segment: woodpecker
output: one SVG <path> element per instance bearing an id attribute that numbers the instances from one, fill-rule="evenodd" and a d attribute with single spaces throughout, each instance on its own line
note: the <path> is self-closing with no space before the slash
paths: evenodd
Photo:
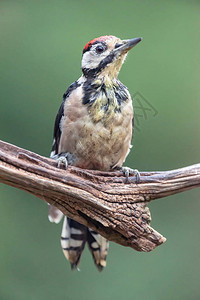
<path id="1" fill-rule="evenodd" d="M 118 74 L 129 50 L 141 41 L 142 38 L 138 38 L 123 40 L 111 35 L 109 36 L 101 36 L 90 41 L 84 46 L 82 57 L 82 75 L 78 80 L 71 84 L 63 96 L 63 101 L 56 117 L 54 129 L 54 136 L 51 157 L 58 160 L 59 164 L 63 162 L 67 165 L 71 165 L 86 169 L 93 169 L 105 171 L 110 171 L 117 168 L 125 171 L 126 175 L 130 172 L 129 168 L 124 170 L 122 166 L 130 150 L 133 130 L 133 110 L 131 97 L 127 87 L 120 82 L 118 78 Z M 61 237 L 61 244 L 64 254 L 71 264 L 71 269 L 77 269 L 80 262 L 81 255 L 87 242 L 90 251 L 91 251 L 95 264 L 100 272 L 106 265 L 106 259 L 109 245 L 106 239 L 91 229 L 65 216 L 63 226 Z M 63 215 L 56 207 L 49 205 L 49 221 L 59 223 Z"/>

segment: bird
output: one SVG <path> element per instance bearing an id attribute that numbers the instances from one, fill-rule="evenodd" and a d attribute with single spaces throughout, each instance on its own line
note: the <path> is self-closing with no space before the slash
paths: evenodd
<path id="1" fill-rule="evenodd" d="M 71 84 L 63 96 L 63 101 L 57 114 L 54 127 L 54 136 L 52 149 L 50 157 L 54 159 L 58 160 L 58 165 L 64 163 L 66 167 L 70 165 L 85 169 L 101 170 L 102 171 L 122 170 L 127 177 L 131 171 L 138 176 L 138 171 L 123 167 L 123 164 L 130 150 L 133 131 L 133 122 L 134 116 L 131 96 L 126 86 L 119 81 L 118 75 L 121 68 L 129 51 L 143 39 L 139 37 L 137 38 L 123 40 L 112 35 L 106 35 L 94 39 L 88 42 L 83 49 L 81 65 L 82 73 L 80 78 Z M 74 220 L 64 216 L 64 220 L 61 237 L 61 245 L 65 256 L 71 265 L 71 269 L 79 269 L 80 259 L 86 243 L 93 257 L 94 262 L 98 270 L 102 271 L 106 265 L 106 261 L 109 245 L 109 241 L 93 230 L 81 224 Z M 49 212 L 48 216 L 50 221 L 59 224 L 64 214 L 57 208 L 49 204 Z"/>

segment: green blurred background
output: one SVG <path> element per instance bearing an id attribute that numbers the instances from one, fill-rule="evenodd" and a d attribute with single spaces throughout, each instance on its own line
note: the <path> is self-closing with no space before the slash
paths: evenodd
<path id="1" fill-rule="evenodd" d="M 132 95 L 138 91 L 158 112 L 155 117 L 150 111 L 147 118 L 140 118 L 139 130 L 135 131 L 132 151 L 125 164 L 131 167 L 136 167 L 140 170 L 166 170 L 181 167 L 199 162 L 199 130 L 200 101 L 199 78 L 200 74 L 199 55 L 200 46 L 199 31 L 199 1 L 104 1 L 34 1 L 0 0 L 1 72 L 0 138 L 6 141 L 47 156 L 51 148 L 54 119 L 62 99 L 62 95 L 70 84 L 80 76 L 80 64 L 82 49 L 89 40 L 100 35 L 113 34 L 123 39 L 141 36 L 145 39 L 131 51 L 120 73 L 120 80 L 127 85 Z M 54 225 L 47 221 L 47 204 L 25 192 L 0 184 L 0 300 L 78 299 L 87 300 L 134 299 L 138 300 L 177 299 L 200 299 L 200 243 L 199 228 L 200 194 L 198 189 L 193 190 L 154 202 L 150 204 L 153 221 L 151 225 L 167 237 L 167 242 L 150 253 L 140 253 L 113 243 L 110 246 L 107 267 L 102 273 L 98 273 L 87 248 L 81 260 L 81 272 L 72 272 L 61 251 L 60 242 L 61 225 Z"/>

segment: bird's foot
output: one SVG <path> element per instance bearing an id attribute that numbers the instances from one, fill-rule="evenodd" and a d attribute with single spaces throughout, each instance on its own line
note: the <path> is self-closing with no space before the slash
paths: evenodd
<path id="1" fill-rule="evenodd" d="M 68 161 L 66 157 L 65 156 L 61 156 L 56 160 L 58 161 L 58 165 L 57 165 L 59 169 L 61 166 L 62 163 L 67 171 L 68 167 Z"/>
<path id="2" fill-rule="evenodd" d="M 51 158 L 57 160 L 57 167 L 60 168 L 61 168 L 62 163 L 67 171 L 69 163 L 68 160 L 68 153 L 60 153 L 62 154 L 57 154 L 53 156 L 51 156 Z"/>
<path id="3" fill-rule="evenodd" d="M 126 182 L 127 184 L 129 180 L 128 179 L 129 176 L 131 175 L 135 175 L 136 177 L 136 183 L 137 185 L 140 181 L 140 174 L 138 170 L 136 169 L 132 169 L 128 167 L 122 167 L 121 170 L 126 177 Z"/>

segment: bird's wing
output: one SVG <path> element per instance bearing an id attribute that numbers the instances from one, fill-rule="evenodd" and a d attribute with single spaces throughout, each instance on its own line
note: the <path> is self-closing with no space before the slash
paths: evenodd
<path id="1" fill-rule="evenodd" d="M 54 137 L 53 141 L 52 150 L 50 156 L 51 157 L 52 157 L 57 154 L 58 154 L 58 150 L 60 138 L 61 134 L 60 125 L 61 120 L 64 114 L 64 104 L 66 100 L 67 99 L 64 99 L 61 105 L 57 114 L 54 126 Z"/>
<path id="2" fill-rule="evenodd" d="M 50 156 L 51 157 L 52 157 L 57 154 L 59 154 L 58 151 L 61 134 L 61 130 L 60 126 L 61 120 L 64 115 L 64 109 L 65 103 L 68 99 L 71 94 L 80 84 L 78 81 L 74 81 L 76 82 L 72 83 L 64 94 L 63 97 L 63 101 L 61 105 L 57 114 L 54 126 L 54 137 L 53 141 L 52 150 Z"/>
<path id="3" fill-rule="evenodd" d="M 60 126 L 61 120 L 64 115 L 64 111 L 65 101 L 67 101 L 69 97 L 73 90 L 74 90 L 80 85 L 76 80 L 74 83 L 70 85 L 66 92 L 64 93 L 63 97 L 63 101 L 61 105 L 57 114 L 54 126 L 54 136 L 52 148 L 50 156 L 51 158 L 55 158 L 56 155 L 59 154 L 58 152 L 61 134 L 61 130 Z M 63 214 L 60 210 L 52 205 L 49 205 L 48 217 L 50 222 L 58 223 L 61 221 Z"/>

